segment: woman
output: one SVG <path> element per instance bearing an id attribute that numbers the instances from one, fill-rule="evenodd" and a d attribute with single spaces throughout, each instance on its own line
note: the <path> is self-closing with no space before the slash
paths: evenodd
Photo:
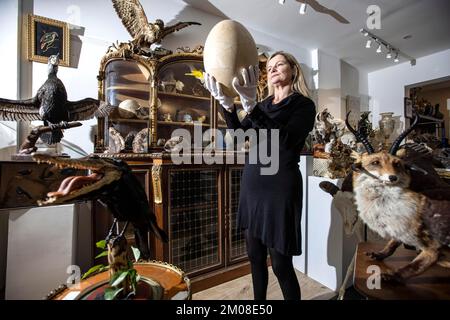
<path id="1" fill-rule="evenodd" d="M 279 170 L 273 175 L 261 175 L 262 163 L 250 164 L 247 157 L 242 176 L 238 217 L 238 226 L 245 230 L 247 250 L 251 265 L 254 296 L 255 300 L 265 300 L 268 282 L 267 251 L 269 251 L 273 270 L 279 282 L 285 300 L 299 300 L 301 296 L 299 284 L 293 267 L 292 256 L 301 254 L 301 232 L 300 225 L 302 205 L 302 179 L 299 169 L 300 151 L 303 147 L 307 136 L 313 127 L 315 118 L 315 104 L 308 98 L 309 94 L 300 66 L 293 56 L 281 51 L 273 54 L 267 62 L 269 93 L 267 98 L 258 103 L 256 99 L 259 70 L 252 66 L 242 71 L 243 85 L 236 76 L 232 84 L 239 96 L 247 115 L 240 123 L 232 98 L 225 96 L 215 79 L 210 74 L 205 74 L 205 86 L 227 112 L 224 112 L 228 127 L 232 129 L 269 129 L 279 130 L 278 149 L 270 152 L 279 152 Z M 264 143 L 271 145 L 271 133 Z"/>

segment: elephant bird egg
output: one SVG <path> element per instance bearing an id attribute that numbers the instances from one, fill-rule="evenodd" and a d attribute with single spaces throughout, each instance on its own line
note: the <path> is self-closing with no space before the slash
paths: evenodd
<path id="1" fill-rule="evenodd" d="M 205 71 L 211 75 L 221 84 L 225 94 L 232 97 L 238 96 L 232 86 L 232 81 L 235 76 L 238 76 L 242 84 L 241 68 L 247 68 L 251 65 L 258 65 L 258 54 L 255 42 L 248 30 L 241 24 L 232 20 L 224 20 L 214 26 L 208 35 L 205 43 L 203 55 Z"/>

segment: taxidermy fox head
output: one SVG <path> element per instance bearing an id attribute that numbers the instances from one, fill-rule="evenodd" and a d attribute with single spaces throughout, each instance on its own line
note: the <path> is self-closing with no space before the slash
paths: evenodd
<path id="1" fill-rule="evenodd" d="M 409 169 L 401 159 L 396 156 L 390 154 L 385 151 L 370 154 L 366 153 L 357 156 L 356 162 L 352 166 L 355 176 L 359 176 L 361 174 L 365 174 L 368 178 L 378 180 L 381 184 L 396 186 L 404 188 L 408 187 L 410 183 L 410 179 Z"/>

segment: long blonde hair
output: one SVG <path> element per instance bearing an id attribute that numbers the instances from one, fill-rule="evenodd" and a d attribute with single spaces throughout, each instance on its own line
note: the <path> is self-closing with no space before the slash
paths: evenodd
<path id="1" fill-rule="evenodd" d="M 289 64 L 293 72 L 294 77 L 292 83 L 292 90 L 301 94 L 306 97 L 310 97 L 310 92 L 305 80 L 302 70 L 298 62 L 293 55 L 290 54 L 283 51 L 277 51 L 271 55 L 267 61 L 267 64 L 273 58 L 278 55 L 282 55 L 286 60 Z M 274 87 L 268 82 L 268 97 L 274 95 Z"/>

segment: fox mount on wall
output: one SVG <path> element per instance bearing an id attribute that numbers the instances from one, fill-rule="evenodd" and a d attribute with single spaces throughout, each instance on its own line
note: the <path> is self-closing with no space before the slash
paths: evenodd
<path id="1" fill-rule="evenodd" d="M 154 23 L 149 23 L 144 10 L 139 0 L 112 0 L 113 6 L 117 14 L 121 20 L 124 26 L 132 37 L 131 41 L 127 43 L 122 43 L 119 45 L 114 45 L 115 49 L 124 51 L 124 57 L 132 53 L 145 56 L 156 57 L 167 55 L 172 53 L 172 51 L 161 47 L 161 41 L 168 35 L 174 32 L 178 31 L 191 25 L 202 25 L 197 22 L 179 22 L 173 25 L 165 26 L 164 22 L 160 19 L 156 19 Z"/>

